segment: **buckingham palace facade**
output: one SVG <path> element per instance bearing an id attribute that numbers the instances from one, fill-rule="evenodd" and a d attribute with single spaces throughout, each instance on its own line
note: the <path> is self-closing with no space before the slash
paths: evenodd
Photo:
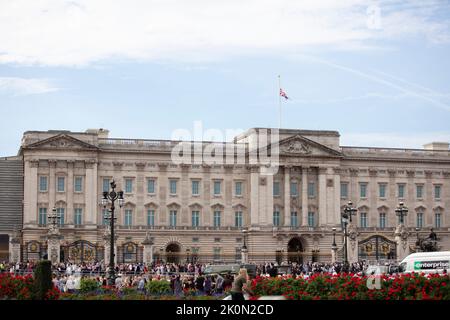
<path id="1" fill-rule="evenodd" d="M 342 260 L 344 241 L 341 216 L 344 207 L 350 200 L 357 210 L 349 227 L 349 261 L 362 260 L 400 259 L 399 252 L 415 252 L 417 237 L 427 237 L 432 227 L 438 238 L 439 250 L 450 250 L 450 152 L 448 143 L 430 143 L 422 149 L 406 149 L 340 146 L 340 134 L 335 131 L 323 131 L 255 128 L 235 137 L 233 142 L 221 143 L 197 142 L 199 154 L 212 147 L 212 159 L 226 158 L 220 149 L 238 151 L 231 161 L 192 161 L 185 157 L 182 162 L 173 160 L 174 148 L 180 147 L 180 140 L 110 139 L 108 130 L 92 129 L 85 132 L 53 131 L 29 131 L 24 133 L 19 154 L 24 159 L 23 224 L 20 237 L 22 260 L 40 259 L 47 254 L 49 215 L 55 211 L 59 218 L 60 246 L 60 260 L 89 261 L 106 259 L 109 227 L 108 212 L 101 204 L 102 192 L 109 191 L 112 179 L 124 193 L 124 205 L 116 210 L 116 262 L 147 262 L 144 247 L 150 245 L 151 259 L 178 262 L 192 261 L 225 263 L 242 261 L 242 247 L 247 248 L 248 262 L 279 261 L 319 261 Z M 271 154 L 277 149 L 278 155 L 275 171 L 268 171 L 269 165 L 252 160 L 252 139 L 258 139 L 263 132 L 269 135 L 276 131 L 278 139 L 276 149 L 270 141 L 263 148 Z M 395 210 L 401 201 L 408 207 L 402 236 L 395 235 L 399 220 Z M 187 144 L 194 160 L 196 147 Z M 331 248 L 336 243 L 334 255 Z"/>

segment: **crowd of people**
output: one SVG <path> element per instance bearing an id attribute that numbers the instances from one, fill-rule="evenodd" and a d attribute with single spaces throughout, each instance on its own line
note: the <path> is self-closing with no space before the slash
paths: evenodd
<path id="1" fill-rule="evenodd" d="M 208 264 L 188 263 L 181 264 L 169 263 L 155 263 L 148 265 L 141 263 L 132 263 L 128 264 L 116 264 L 115 269 L 116 277 L 114 285 L 117 290 L 122 290 L 126 288 L 133 288 L 145 294 L 148 281 L 161 280 L 169 281 L 172 294 L 180 296 L 188 292 L 195 295 L 219 295 L 230 288 L 234 299 L 242 299 L 241 294 L 250 278 L 248 273 L 242 270 L 236 275 L 230 272 L 219 274 L 205 274 Z M 290 274 L 294 277 L 300 277 L 307 278 L 314 274 L 322 273 L 338 274 L 342 272 L 359 273 L 363 272 L 367 267 L 365 261 L 361 261 L 347 265 L 338 262 L 332 263 L 316 262 L 294 263 L 287 263 L 279 265 L 275 262 L 269 262 L 255 266 L 253 276 L 261 275 L 275 277 L 281 274 Z M 52 266 L 53 272 L 53 284 L 62 292 L 74 293 L 80 290 L 81 277 L 88 277 L 97 281 L 100 286 L 107 286 L 109 266 L 101 262 L 81 263 L 62 262 Z M 0 266 L 0 272 L 8 272 L 21 275 L 32 273 L 36 265 L 34 262 L 8 263 L 2 262 Z"/>

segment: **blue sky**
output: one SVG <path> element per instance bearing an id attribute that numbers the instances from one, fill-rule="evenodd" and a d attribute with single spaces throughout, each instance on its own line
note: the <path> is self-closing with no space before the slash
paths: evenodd
<path id="1" fill-rule="evenodd" d="M 291 99 L 282 103 L 282 127 L 340 131 L 342 145 L 377 146 L 421 148 L 423 143 L 450 140 L 450 1 L 366 1 L 360 0 L 324 1 L 293 1 L 249 0 L 211 1 L 201 0 L 179 1 L 172 0 L 132 1 L 68 1 L 46 0 L 33 2 L 18 0 L 0 0 L 0 104 L 1 115 L 0 156 L 16 155 L 23 131 L 59 129 L 83 131 L 89 128 L 108 128 L 112 137 L 169 139 L 177 128 L 193 130 L 194 121 L 201 121 L 204 129 L 242 129 L 278 126 L 278 77 L 280 73 L 283 88 Z"/>

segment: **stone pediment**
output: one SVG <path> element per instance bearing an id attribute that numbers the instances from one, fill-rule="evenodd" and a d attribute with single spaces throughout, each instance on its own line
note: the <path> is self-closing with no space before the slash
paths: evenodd
<path id="1" fill-rule="evenodd" d="M 336 157 L 340 157 L 343 155 L 341 153 L 335 150 L 299 135 L 297 135 L 280 141 L 279 145 L 280 155 L 289 156 L 317 156 Z"/>
<path id="2" fill-rule="evenodd" d="M 85 142 L 66 134 L 61 134 L 53 137 L 36 142 L 25 147 L 25 148 L 30 149 L 68 149 L 99 150 L 96 146 Z"/>

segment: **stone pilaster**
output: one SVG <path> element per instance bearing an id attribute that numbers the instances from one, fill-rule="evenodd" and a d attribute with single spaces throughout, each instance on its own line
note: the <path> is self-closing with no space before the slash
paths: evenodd
<path id="1" fill-rule="evenodd" d="M 259 223 L 259 183 L 260 183 L 259 178 L 260 177 L 259 170 L 259 166 L 255 165 L 252 165 L 250 169 L 251 170 L 250 177 L 251 184 L 250 191 L 250 207 L 251 205 L 250 211 L 251 209 L 250 218 L 250 225 L 258 225 Z"/>
<path id="2" fill-rule="evenodd" d="M 301 203 L 302 209 L 302 226 L 307 226 L 308 224 L 308 174 L 307 176 L 308 167 L 304 166 L 302 166 L 302 187 L 301 191 L 302 197 L 302 205 Z"/>
<path id="3" fill-rule="evenodd" d="M 37 224 L 37 214 L 38 216 L 37 207 L 37 202 L 38 174 L 38 161 L 34 160 L 26 160 L 24 167 L 24 225 L 33 223 Z"/>
<path id="4" fill-rule="evenodd" d="M 326 176 L 327 168 L 319 168 L 318 172 L 319 176 L 318 201 L 319 199 L 319 224 L 324 226 L 327 222 L 327 203 Z"/>
<path id="5" fill-rule="evenodd" d="M 100 201 L 100 197 L 97 193 L 98 188 L 97 187 L 97 160 L 90 160 L 85 162 L 86 170 L 86 189 L 85 193 L 86 215 L 85 213 L 86 220 L 85 225 L 95 225 L 96 223 L 97 209 L 97 205 Z"/>
<path id="6" fill-rule="evenodd" d="M 290 226 L 291 203 L 290 186 L 290 174 L 291 166 L 285 166 L 284 169 L 284 188 L 283 192 L 284 196 L 284 226 Z"/>

